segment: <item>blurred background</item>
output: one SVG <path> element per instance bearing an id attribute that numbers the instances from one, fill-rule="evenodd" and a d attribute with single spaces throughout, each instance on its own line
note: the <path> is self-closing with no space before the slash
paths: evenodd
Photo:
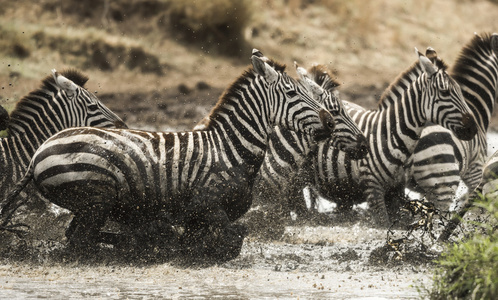
<path id="1" fill-rule="evenodd" d="M 473 37 L 474 32 L 498 32 L 498 0 L 405 0 L 399 1 L 377 0 L 164 0 L 64 0 L 18 1 L 0 0 L 0 104 L 10 110 L 21 97 L 38 87 L 41 79 L 50 74 L 51 69 L 78 68 L 91 78 L 86 86 L 129 123 L 132 127 L 155 130 L 185 129 L 193 127 L 210 109 L 225 88 L 240 75 L 250 62 L 251 48 L 257 48 L 268 56 L 288 65 L 288 73 L 295 75 L 293 62 L 297 61 L 301 66 L 308 67 L 313 63 L 326 64 L 342 84 L 341 91 L 343 98 L 372 108 L 385 87 L 416 60 L 414 46 L 422 51 L 430 45 L 451 66 L 463 45 Z"/>

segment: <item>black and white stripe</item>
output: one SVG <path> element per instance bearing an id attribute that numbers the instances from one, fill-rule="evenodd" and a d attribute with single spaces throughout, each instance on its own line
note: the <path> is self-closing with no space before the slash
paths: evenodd
<path id="1" fill-rule="evenodd" d="M 75 70 L 67 70 L 60 73 L 52 69 L 52 76 L 45 77 L 40 88 L 31 92 L 17 103 L 15 108 L 9 115 L 4 118 L 8 137 L 0 139 L 0 195 L 4 200 L 6 195 L 23 176 L 34 153 L 43 142 L 56 133 L 64 129 L 72 127 L 85 126 L 111 127 L 126 128 L 122 120 L 105 106 L 98 98 L 83 87 L 89 78 Z"/>
<path id="2" fill-rule="evenodd" d="M 431 126 L 424 130 L 413 155 L 413 162 L 409 172 L 411 176 L 410 187 L 422 193 L 441 210 L 448 210 L 455 197 L 456 190 L 461 180 L 467 186 L 470 193 L 470 198 L 476 197 L 474 190 L 480 182 L 483 164 L 486 160 L 487 154 L 487 143 L 486 134 L 494 109 L 495 102 L 498 96 L 498 34 L 485 34 L 481 36 L 476 35 L 462 50 L 451 72 L 452 76 L 460 85 L 464 98 L 477 120 L 478 132 L 474 138 L 468 141 L 459 140 L 453 133 L 439 126 Z"/>
<path id="3" fill-rule="evenodd" d="M 312 149 L 317 147 L 316 142 L 312 141 L 303 133 L 287 130 L 276 126 L 274 132 L 270 135 L 269 146 L 261 169 L 260 192 L 264 202 L 278 202 L 287 210 L 294 210 L 303 213 L 302 192 L 303 188 L 310 183 L 313 172 L 312 167 L 303 165 Z M 368 151 L 367 142 L 363 134 L 344 108 L 343 104 L 339 99 L 337 90 L 339 83 L 335 81 L 323 65 L 314 65 L 307 71 L 300 67 L 297 68 L 300 80 L 307 88 L 311 90 L 316 100 L 324 103 L 325 107 L 332 113 L 336 126 L 331 141 L 331 145 L 355 158 L 364 158 Z"/>
<path id="4" fill-rule="evenodd" d="M 1 107 L 0 105 L 0 131 L 2 131 L 6 130 L 8 125 L 9 119 L 9 114 L 2 105 Z"/>
<path id="5" fill-rule="evenodd" d="M 498 151 L 494 152 L 483 165 L 482 176 L 481 181 L 477 189 L 480 194 L 484 197 L 490 202 L 498 200 Z"/>
<path id="6" fill-rule="evenodd" d="M 204 238 L 216 236 L 213 242 L 198 241 L 206 244 L 208 255 L 217 255 L 218 249 L 222 248 L 221 258 L 230 258 L 238 255 L 243 239 L 240 233 L 234 231 L 232 223 L 249 209 L 252 199 L 252 185 L 262 163 L 267 146 L 268 135 L 275 125 L 310 134 L 326 129 L 330 135 L 335 126 L 331 115 L 324 107 L 309 96 L 296 81 L 285 73 L 282 65 L 262 59 L 259 51 L 254 49 L 252 59 L 253 67 L 240 76 L 225 92 L 211 112 L 203 130 L 187 132 L 153 132 L 119 129 L 78 128 L 62 131 L 44 143 L 34 155 L 27 175 L 9 199 L 8 205 L 12 205 L 16 192 L 32 178 L 38 189 L 52 202 L 72 211 L 75 215 L 68 232 L 70 241 L 88 245 L 94 243 L 105 220 L 110 219 L 136 228 L 158 219 L 170 224 L 185 228 L 185 240 L 194 232 L 210 227 L 213 235 L 205 234 Z M 4 216 L 10 211 L 6 205 L 3 211 Z M 223 240 L 227 241 L 228 245 L 220 246 Z"/>
<path id="7" fill-rule="evenodd" d="M 439 60 L 436 65 L 419 52 L 419 61 L 402 74 L 398 78 L 383 94 L 376 110 L 366 110 L 356 105 L 346 105 L 347 111 L 363 132 L 369 143 L 370 152 L 365 159 L 355 161 L 328 143 L 320 143 L 315 161 L 317 173 L 315 187 L 320 193 L 344 206 L 349 207 L 354 203 L 367 202 L 378 224 L 389 225 L 388 209 L 391 199 L 385 199 L 386 190 L 399 184 L 404 184 L 404 165 L 410 156 L 421 133 L 427 122 L 434 122 L 452 130 L 461 139 L 471 139 L 476 134 L 476 126 L 473 115 L 464 100 L 458 85 L 446 72 L 444 64 Z"/>

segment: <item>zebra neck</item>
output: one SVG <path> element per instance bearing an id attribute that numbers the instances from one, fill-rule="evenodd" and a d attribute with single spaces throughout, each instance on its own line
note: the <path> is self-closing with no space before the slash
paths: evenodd
<path id="1" fill-rule="evenodd" d="M 457 81 L 461 88 L 464 97 L 469 107 L 472 111 L 481 130 L 484 134 L 487 132 L 494 109 L 494 104 L 498 96 L 498 58 L 494 52 L 490 35 L 482 38 L 476 36 L 462 51 L 460 56 L 455 63 L 451 73 L 452 77 Z"/>
<path id="2" fill-rule="evenodd" d="M 488 80 L 493 79 L 493 84 L 489 86 L 485 83 L 481 82 L 477 84 L 473 84 L 468 78 L 456 77 L 455 78 L 460 85 L 462 90 L 462 93 L 469 107 L 475 116 L 479 130 L 485 133 L 487 132 L 494 110 L 494 104 L 498 95 L 498 81 L 496 77 L 486 79 L 482 78 L 480 80 Z M 497 75 L 498 70 L 493 70 L 494 75 Z"/>
<path id="3" fill-rule="evenodd" d="M 383 123 L 377 131 L 379 137 L 379 141 L 378 145 L 381 145 L 387 149 L 399 150 L 398 158 L 401 159 L 405 156 L 410 156 L 414 151 L 417 141 L 420 137 L 423 129 L 426 122 L 420 113 L 421 109 L 418 105 L 420 101 L 418 94 L 411 94 L 415 98 L 410 98 L 405 95 L 396 101 L 390 101 L 391 105 L 385 106 L 379 106 L 378 111 L 378 123 Z M 370 127 L 374 128 L 375 124 Z"/>
<path id="4" fill-rule="evenodd" d="M 207 132 L 212 143 L 224 157 L 224 158 L 229 161 L 229 165 L 248 166 L 255 168 L 254 172 L 257 172 L 262 164 L 268 143 L 266 139 L 267 133 L 265 132 L 258 132 L 257 127 L 247 126 L 242 126 L 242 124 L 237 122 L 229 122 L 231 123 L 220 121 L 219 123 L 215 121 L 212 127 Z M 261 140 L 263 136 L 265 140 Z"/>
<path id="5" fill-rule="evenodd" d="M 2 148 L 10 153 L 11 153 L 11 163 L 15 165 L 18 164 L 22 165 L 23 167 L 27 167 L 29 163 L 31 158 L 44 141 L 53 134 L 51 134 L 47 137 L 46 135 L 42 134 L 37 134 L 31 131 L 27 131 L 23 134 L 12 134 L 7 137 L 2 139 L 1 142 Z"/>

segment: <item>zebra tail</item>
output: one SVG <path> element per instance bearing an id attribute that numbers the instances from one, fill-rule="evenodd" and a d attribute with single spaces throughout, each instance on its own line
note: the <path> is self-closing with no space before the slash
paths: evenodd
<path id="1" fill-rule="evenodd" d="M 24 176 L 15 186 L 13 190 L 9 193 L 4 202 L 4 204 L 0 212 L 0 230 L 10 230 L 9 227 L 19 227 L 15 225 L 11 226 L 7 225 L 10 221 L 14 215 L 15 211 L 21 206 L 27 202 L 28 198 L 16 199 L 19 194 L 33 178 L 34 170 L 30 163 L 28 170 Z"/>

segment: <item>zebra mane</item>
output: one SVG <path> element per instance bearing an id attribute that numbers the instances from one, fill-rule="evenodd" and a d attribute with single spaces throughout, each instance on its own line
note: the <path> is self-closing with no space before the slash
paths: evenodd
<path id="1" fill-rule="evenodd" d="M 18 101 L 14 109 L 10 114 L 10 120 L 15 119 L 19 115 L 23 114 L 22 110 L 31 103 L 40 101 L 40 97 L 43 98 L 49 98 L 50 96 L 46 94 L 47 89 L 55 94 L 58 90 L 55 80 L 52 75 L 48 75 L 42 80 L 42 84 L 38 89 L 31 92 Z M 66 69 L 59 73 L 81 87 L 84 87 L 89 78 L 78 70 L 74 69 Z"/>
<path id="2" fill-rule="evenodd" d="M 334 90 L 335 89 L 340 86 L 340 84 L 337 80 L 332 78 L 332 76 L 325 65 L 313 65 L 308 71 L 308 73 L 312 80 L 325 90 L 330 91 Z"/>
<path id="3" fill-rule="evenodd" d="M 475 35 L 472 40 L 467 43 L 462 49 L 455 62 L 451 71 L 451 74 L 454 76 L 460 74 L 464 74 L 467 72 L 468 64 L 469 59 L 472 59 L 477 56 L 482 55 L 477 51 L 480 49 L 484 49 L 492 51 L 491 38 L 492 35 L 488 33 L 485 33 L 481 35 Z"/>
<path id="4" fill-rule="evenodd" d="M 441 69 L 445 71 L 448 70 L 448 66 L 446 62 L 438 56 L 437 56 L 435 60 L 433 62 L 440 71 Z"/>
<path id="5" fill-rule="evenodd" d="M 211 128 L 213 121 L 211 117 L 217 115 L 222 108 L 225 103 L 231 100 L 239 97 L 239 91 L 242 86 L 247 86 L 250 82 L 256 78 L 256 73 L 251 65 L 250 66 L 223 92 L 216 104 L 211 111 L 208 116 L 204 117 L 198 124 L 199 125 L 200 123 L 202 130 L 207 130 Z M 281 73 L 285 71 L 286 65 L 277 62 L 272 59 L 269 59 L 265 61 L 267 63 L 277 71 Z"/>
<path id="6" fill-rule="evenodd" d="M 382 106 L 391 93 L 398 94 L 397 87 L 406 85 L 405 82 L 412 82 L 414 77 L 419 77 L 423 71 L 418 60 L 412 64 L 409 68 L 399 75 L 384 91 L 381 96 L 379 101 L 377 103 L 379 107 Z M 447 70 L 448 66 L 441 58 L 437 57 L 433 60 L 432 60 L 438 69 L 439 70 Z"/>
<path id="7" fill-rule="evenodd" d="M 420 66 L 418 59 L 417 61 L 412 64 L 409 68 L 399 75 L 397 77 L 384 91 L 381 96 L 379 101 L 377 103 L 379 107 L 381 106 L 393 91 L 396 95 L 398 93 L 396 90 L 398 86 L 402 84 L 404 82 L 412 82 L 413 80 L 413 76 L 418 77 L 423 71 Z"/>

